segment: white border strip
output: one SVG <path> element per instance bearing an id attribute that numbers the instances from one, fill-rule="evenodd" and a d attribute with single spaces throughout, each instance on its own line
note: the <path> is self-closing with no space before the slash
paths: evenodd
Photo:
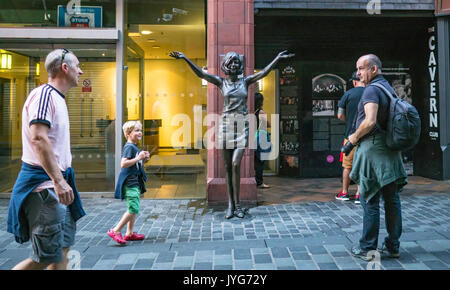
<path id="1" fill-rule="evenodd" d="M 117 41 L 119 38 L 119 34 L 118 29 L 114 28 L 97 28 L 99 29 L 92 28 L 88 29 L 78 28 L 31 28 L 0 28 L 0 38 L 5 39 L 52 39 L 79 39 L 106 40 Z"/>

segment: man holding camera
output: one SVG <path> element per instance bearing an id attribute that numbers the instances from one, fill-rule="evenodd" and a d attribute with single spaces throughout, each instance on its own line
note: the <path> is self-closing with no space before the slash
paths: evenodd
<path id="1" fill-rule="evenodd" d="M 389 99 L 382 89 L 371 84 L 378 83 L 382 85 L 394 95 L 394 90 L 382 75 L 382 65 L 380 60 L 376 55 L 370 54 L 359 58 L 357 62 L 357 75 L 366 86 L 358 107 L 358 112 L 355 133 L 348 137 L 349 142 L 343 147 L 343 153 L 348 154 L 354 145 L 359 144 L 354 156 L 352 172 L 351 170 L 350 178 L 360 185 L 360 194 L 363 211 L 363 232 L 358 246 L 352 249 L 352 255 L 370 262 L 373 258 L 369 251 L 377 250 L 380 218 L 379 201 L 381 195 L 385 202 L 385 215 L 386 227 L 388 235 L 379 251 L 387 253 L 389 257 L 398 258 L 399 254 L 400 238 L 402 231 L 401 205 L 398 191 L 407 183 L 407 176 L 403 164 L 400 151 L 393 151 L 387 147 L 385 130 L 389 114 Z"/>
<path id="2" fill-rule="evenodd" d="M 344 144 L 346 144 L 350 135 L 355 132 L 356 128 L 354 127 L 358 111 L 358 105 L 364 90 L 364 84 L 362 83 L 357 75 L 357 71 L 354 71 L 350 80 L 354 87 L 346 92 L 338 103 L 338 118 L 342 121 L 346 122 L 346 127 Z M 345 201 L 350 199 L 348 191 L 350 184 L 350 178 L 349 176 L 352 168 L 354 153 L 356 149 L 354 147 L 348 155 L 341 153 L 341 158 L 343 170 L 342 181 L 343 186 L 341 191 L 335 196 L 336 199 Z M 359 185 L 355 197 L 355 203 L 360 203 Z"/>

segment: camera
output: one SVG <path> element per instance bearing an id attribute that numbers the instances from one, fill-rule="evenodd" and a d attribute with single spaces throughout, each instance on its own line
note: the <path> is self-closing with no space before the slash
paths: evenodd
<path id="1" fill-rule="evenodd" d="M 341 147 L 341 152 L 342 152 L 346 155 L 344 156 L 348 156 L 350 152 L 351 152 L 355 145 L 354 145 L 349 141 L 348 140 L 342 148 Z"/>

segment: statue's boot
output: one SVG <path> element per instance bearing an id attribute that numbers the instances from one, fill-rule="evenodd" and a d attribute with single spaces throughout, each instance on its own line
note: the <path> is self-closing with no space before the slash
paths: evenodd
<path id="1" fill-rule="evenodd" d="M 229 206 L 227 210 L 225 215 L 226 219 L 229 219 L 233 217 L 234 215 L 235 210 L 233 205 L 231 204 L 229 204 Z"/>
<path id="2" fill-rule="evenodd" d="M 240 205 L 236 205 L 236 208 L 234 212 L 234 215 L 238 217 L 239 218 L 243 218 L 245 216 L 245 212 L 241 207 Z"/>

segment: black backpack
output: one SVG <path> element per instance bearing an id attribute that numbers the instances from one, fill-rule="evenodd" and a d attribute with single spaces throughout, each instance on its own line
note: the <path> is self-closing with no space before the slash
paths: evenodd
<path id="1" fill-rule="evenodd" d="M 372 85 L 381 88 L 389 98 L 389 115 L 386 128 L 386 144 L 389 149 L 396 151 L 406 151 L 413 148 L 419 141 L 421 130 L 421 121 L 416 108 L 404 100 L 395 95 L 395 98 L 383 85 L 376 83 L 370 85 Z"/>

